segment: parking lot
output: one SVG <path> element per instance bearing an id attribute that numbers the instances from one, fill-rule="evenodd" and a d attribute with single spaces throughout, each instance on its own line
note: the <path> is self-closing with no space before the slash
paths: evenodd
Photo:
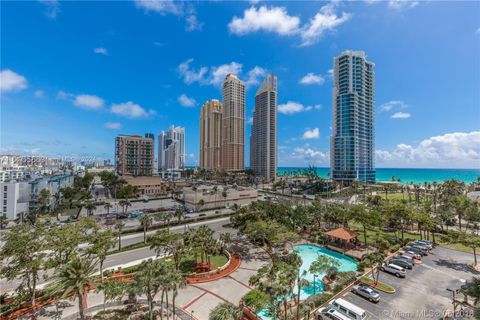
<path id="1" fill-rule="evenodd" d="M 366 311 L 369 319 L 442 319 L 443 312 L 448 308 L 452 310 L 452 293 L 446 289 L 458 289 L 466 280 L 470 280 L 474 276 L 479 276 L 478 272 L 474 273 L 466 266 L 473 261 L 473 255 L 441 247 L 435 247 L 428 256 L 423 257 L 421 264 L 417 264 L 412 270 L 407 270 L 406 278 L 398 278 L 388 273 L 380 272 L 380 281 L 395 288 L 396 292 L 392 294 L 380 292 L 381 297 L 379 303 L 372 303 L 365 299 L 350 292 L 346 293 L 342 298 L 360 307 Z M 459 298 L 464 299 L 461 293 Z"/>
<path id="2" fill-rule="evenodd" d="M 142 211 L 147 209 L 171 208 L 180 204 L 178 202 L 170 198 L 160 199 L 151 200 L 147 202 L 139 201 L 131 201 L 131 206 L 128 207 L 128 212 L 137 211 L 137 210 Z M 123 211 L 121 206 L 119 204 L 120 200 L 114 201 L 112 198 L 108 200 L 111 203 L 112 207 L 109 212 L 115 212 L 113 211 L 121 212 Z M 103 205 L 98 205 L 93 212 L 94 215 L 104 214 L 106 211 Z M 81 215 L 86 215 L 87 213 L 85 208 L 82 208 Z"/>

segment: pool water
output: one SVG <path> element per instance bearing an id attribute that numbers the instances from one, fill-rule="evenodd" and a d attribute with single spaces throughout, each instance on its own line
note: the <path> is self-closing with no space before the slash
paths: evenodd
<path id="1" fill-rule="evenodd" d="M 302 301 L 313 295 L 323 291 L 323 286 L 322 279 L 325 275 L 325 273 L 317 274 L 315 278 L 315 287 L 314 284 L 314 275 L 309 272 L 310 265 L 317 259 L 318 255 L 325 255 L 336 259 L 340 264 L 337 270 L 342 272 L 349 271 L 356 271 L 358 263 L 353 259 L 342 254 L 319 246 L 307 244 L 294 245 L 294 251 L 302 258 L 302 264 L 300 268 L 300 274 L 306 271 L 306 276 L 302 277 L 302 278 L 307 280 L 310 284 L 309 286 L 300 288 L 300 297 Z M 257 314 L 261 319 L 268 320 L 272 320 L 272 318 L 268 316 L 266 310 L 260 310 Z M 296 296 L 298 289 L 296 285 L 293 291 Z"/>

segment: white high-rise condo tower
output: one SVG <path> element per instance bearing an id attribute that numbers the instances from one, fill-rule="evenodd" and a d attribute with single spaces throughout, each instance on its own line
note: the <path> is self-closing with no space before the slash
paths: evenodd
<path id="1" fill-rule="evenodd" d="M 375 183 L 375 132 L 374 128 L 375 107 L 374 63 L 367 61 L 363 51 L 346 51 L 334 58 L 333 107 L 333 117 L 330 160 L 331 178 L 348 184 L 354 181 L 370 183 Z"/>
<path id="2" fill-rule="evenodd" d="M 185 156 L 185 129 L 181 127 L 175 127 L 172 125 L 167 132 L 162 131 L 158 137 L 159 142 L 158 153 L 158 171 L 162 178 L 173 177 L 179 177 L 184 168 Z"/>
<path id="3" fill-rule="evenodd" d="M 225 77 L 222 88 L 223 109 L 222 124 L 222 169 L 226 171 L 244 171 L 244 147 L 245 125 L 245 85 L 235 74 L 231 73 Z"/>
<path id="4" fill-rule="evenodd" d="M 277 172 L 277 98 L 278 94 L 277 83 L 277 77 L 273 75 L 268 75 L 258 90 L 255 97 L 255 108 L 253 116 L 253 120 L 250 141 L 250 167 L 256 177 L 264 178 L 269 181 L 275 180 Z"/>

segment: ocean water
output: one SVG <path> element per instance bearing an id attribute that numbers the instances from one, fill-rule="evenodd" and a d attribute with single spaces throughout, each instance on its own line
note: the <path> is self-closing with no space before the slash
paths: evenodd
<path id="1" fill-rule="evenodd" d="M 400 183 L 410 183 L 421 184 L 425 182 L 429 183 L 434 182 L 442 182 L 451 179 L 455 179 L 467 183 L 475 182 L 480 175 L 480 169 L 421 169 L 413 168 L 415 169 L 407 168 L 376 168 L 376 177 L 377 181 L 391 181 L 392 176 L 400 180 Z M 317 168 L 317 174 L 323 178 L 328 178 L 329 168 L 324 167 L 320 168 Z M 278 174 L 282 175 L 290 171 L 298 170 L 302 168 L 286 167 L 278 167 Z"/>

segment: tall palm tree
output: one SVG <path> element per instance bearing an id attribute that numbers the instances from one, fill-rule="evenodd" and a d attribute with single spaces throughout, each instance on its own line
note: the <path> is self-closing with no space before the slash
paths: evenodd
<path id="1" fill-rule="evenodd" d="M 162 285 L 164 281 L 164 276 L 166 272 L 166 267 L 165 263 L 161 260 L 154 260 L 150 259 L 141 263 L 139 269 L 134 278 L 132 283 L 132 287 L 146 295 L 148 303 L 149 311 L 149 319 L 153 320 L 153 310 L 154 298 L 157 293 L 162 289 Z"/>
<path id="2" fill-rule="evenodd" d="M 125 223 L 121 221 L 117 221 L 115 225 L 115 229 L 117 229 L 118 241 L 118 249 L 120 252 L 121 248 L 121 237 L 124 226 L 125 228 Z"/>
<path id="3" fill-rule="evenodd" d="M 110 210 L 112 207 L 112 205 L 108 202 L 107 201 L 104 205 L 104 209 L 106 210 L 108 216 Z"/>
<path id="4" fill-rule="evenodd" d="M 84 257 L 74 256 L 70 261 L 59 269 L 57 271 L 54 275 L 54 279 L 50 286 L 58 288 L 62 293 L 62 297 L 66 297 L 69 293 L 74 293 L 74 297 L 79 299 L 79 318 L 84 320 L 85 316 L 84 311 L 87 309 L 86 298 L 88 291 L 88 287 L 92 285 L 92 276 L 96 268 L 96 263 L 92 260 Z"/>
<path id="5" fill-rule="evenodd" d="M 173 315 L 173 319 L 176 319 L 176 298 L 178 294 L 178 290 L 186 287 L 187 283 L 185 278 L 181 271 L 172 268 L 170 272 L 168 274 L 168 279 L 170 283 L 169 287 L 172 291 L 172 299 Z"/>
<path id="6" fill-rule="evenodd" d="M 144 236 L 144 244 L 148 243 L 147 242 L 147 236 L 146 238 L 147 229 L 151 226 L 153 222 L 153 218 L 150 216 L 146 214 L 143 214 L 140 218 L 139 220 L 142 226 L 143 226 Z"/>
<path id="7" fill-rule="evenodd" d="M 85 207 L 87 211 L 87 216 L 89 216 L 93 215 L 93 209 L 94 211 L 96 209 L 96 205 L 92 202 L 90 201 L 86 203 Z"/>
<path id="8" fill-rule="evenodd" d="M 228 302 L 223 302 L 215 307 L 210 313 L 209 316 L 209 320 L 241 320 L 243 315 L 242 309 Z"/>

